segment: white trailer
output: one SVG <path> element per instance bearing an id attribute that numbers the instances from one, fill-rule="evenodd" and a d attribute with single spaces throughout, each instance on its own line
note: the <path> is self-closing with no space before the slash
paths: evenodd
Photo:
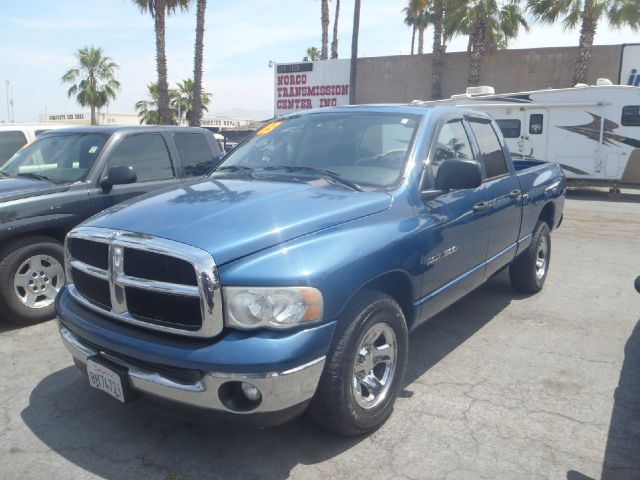
<path id="1" fill-rule="evenodd" d="M 487 112 L 496 119 L 515 160 L 544 160 L 558 163 L 573 184 L 596 185 L 607 185 L 617 190 L 620 186 L 640 188 L 640 87 L 613 85 L 606 79 L 600 79 L 595 86 L 580 85 L 570 88 L 542 90 L 507 94 L 495 94 L 492 87 L 470 87 L 466 94 L 454 95 L 450 99 L 435 101 L 413 101 L 417 104 L 449 104 L 466 106 Z"/>

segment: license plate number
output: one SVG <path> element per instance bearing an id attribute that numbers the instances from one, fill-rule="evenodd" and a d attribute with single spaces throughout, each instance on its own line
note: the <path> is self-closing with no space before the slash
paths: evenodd
<path id="1" fill-rule="evenodd" d="M 87 371 L 90 385 L 94 388 L 105 392 L 123 403 L 125 402 L 125 398 L 123 390 L 123 382 L 121 376 L 116 372 L 101 364 L 89 359 L 87 362 Z"/>

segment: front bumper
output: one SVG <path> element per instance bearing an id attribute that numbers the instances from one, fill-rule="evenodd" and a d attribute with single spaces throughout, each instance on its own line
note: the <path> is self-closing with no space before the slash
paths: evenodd
<path id="1" fill-rule="evenodd" d="M 177 380 L 150 366 L 145 368 L 115 354 L 106 352 L 79 337 L 59 322 L 59 328 L 63 343 L 70 352 L 77 364 L 85 367 L 88 357 L 97 355 L 126 368 L 128 382 L 134 391 L 168 401 L 212 411 L 225 412 L 233 414 L 263 414 L 283 411 L 307 402 L 314 394 L 325 363 L 325 355 L 296 367 L 280 371 L 257 373 L 240 373 L 204 372 L 199 380 L 191 381 Z M 221 400 L 221 387 L 230 382 L 246 382 L 258 388 L 262 395 L 261 403 L 249 410 L 240 410 L 231 408 Z"/>

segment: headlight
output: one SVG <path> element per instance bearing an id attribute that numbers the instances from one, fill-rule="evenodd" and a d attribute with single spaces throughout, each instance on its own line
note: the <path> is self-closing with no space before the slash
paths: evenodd
<path id="1" fill-rule="evenodd" d="M 311 323 L 321 319 L 323 311 L 323 300 L 320 291 L 311 287 L 287 287 L 277 288 L 255 287 L 224 287 L 223 292 L 225 302 L 225 318 L 227 326 L 243 329 L 268 328 L 283 329 Z"/>

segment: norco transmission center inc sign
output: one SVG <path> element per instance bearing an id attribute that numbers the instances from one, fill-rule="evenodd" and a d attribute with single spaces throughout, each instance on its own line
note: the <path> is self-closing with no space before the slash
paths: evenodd
<path id="1" fill-rule="evenodd" d="M 274 114 L 278 116 L 297 111 L 310 109 L 345 105 L 349 104 L 349 93 L 350 59 L 334 59 L 323 61 L 276 65 L 274 76 Z"/>

